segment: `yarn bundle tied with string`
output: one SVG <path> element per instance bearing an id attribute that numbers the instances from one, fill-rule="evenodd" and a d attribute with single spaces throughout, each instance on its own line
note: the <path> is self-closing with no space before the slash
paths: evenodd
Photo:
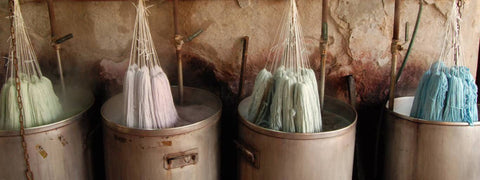
<path id="1" fill-rule="evenodd" d="M 173 127 L 178 118 L 170 88 L 170 84 L 166 75 L 162 69 L 152 39 L 147 17 L 148 13 L 143 0 L 139 0 L 137 7 L 137 13 L 135 23 L 132 45 L 128 69 L 125 76 L 124 87 L 124 117 L 126 126 L 131 127 L 145 129 L 157 129 Z"/>
<path id="2" fill-rule="evenodd" d="M 477 88 L 475 81 L 468 68 L 462 65 L 465 61 L 460 41 L 460 39 L 461 4 L 453 3 L 453 7 L 447 20 L 447 27 L 443 46 L 439 61 L 435 62 L 430 68 L 422 77 L 418 87 L 416 93 L 410 116 L 427 120 L 451 122 L 467 122 L 471 125 L 478 121 L 477 98 Z"/>
<path id="3" fill-rule="evenodd" d="M 62 107 L 59 100 L 54 91 L 51 81 L 43 75 L 38 63 L 37 58 L 26 31 L 24 20 L 21 13 L 20 4 L 18 0 L 14 0 L 14 4 L 13 17 L 13 33 L 10 39 L 9 59 L 7 67 L 7 74 L 5 82 L 1 90 L 0 105 L 0 129 L 9 130 L 16 130 L 20 128 L 19 115 L 23 113 L 25 125 L 25 127 L 33 127 L 42 125 L 52 123 L 58 120 L 62 113 Z M 18 74 L 20 86 L 20 94 L 22 98 L 23 112 L 19 111 L 19 106 L 17 100 L 17 93 L 15 77 L 16 72 Z M 18 72 L 16 71 L 13 60 L 17 62 L 18 68 Z"/>
<path id="4" fill-rule="evenodd" d="M 289 0 L 289 5 L 283 17 L 282 22 L 277 33 L 278 37 L 269 55 L 267 66 L 259 72 L 256 78 L 252 96 L 252 100 L 248 112 L 248 120 L 258 125 L 275 130 L 287 132 L 306 133 L 320 132 L 322 128 L 322 124 L 320 106 L 317 83 L 314 71 L 309 67 L 300 24 L 295 0 Z"/>

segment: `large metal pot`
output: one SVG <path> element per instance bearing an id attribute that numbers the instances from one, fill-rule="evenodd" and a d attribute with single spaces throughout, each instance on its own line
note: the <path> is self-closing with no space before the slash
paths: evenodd
<path id="1" fill-rule="evenodd" d="M 35 179 L 44 180 L 82 180 L 91 179 L 89 165 L 90 164 L 88 156 L 87 141 L 88 127 L 87 110 L 93 105 L 93 96 L 90 94 L 85 94 L 80 97 L 67 99 L 68 106 L 75 106 L 75 108 L 66 108 L 65 110 L 68 117 L 61 121 L 46 125 L 25 129 L 25 138 L 27 145 L 27 151 L 29 155 L 29 162 Z M 21 139 L 18 131 L 10 131 L 0 130 L 0 180 L 17 180 L 26 179 L 25 173 L 26 169 Z"/>
<path id="2" fill-rule="evenodd" d="M 219 147 L 219 121 L 221 113 L 221 102 L 219 98 L 209 92 L 194 88 L 184 87 L 184 104 L 181 106 L 177 106 L 177 111 L 182 119 L 192 122 L 192 124 L 178 127 L 158 130 L 145 130 L 125 127 L 118 122 L 122 120 L 123 102 L 123 94 L 116 95 L 105 103 L 102 108 L 102 112 L 104 129 L 104 138 L 106 173 L 107 179 L 117 180 L 118 179 L 135 180 L 139 179 L 212 180 L 219 179 L 220 158 Z M 177 97 L 177 87 L 172 87 L 173 97 Z"/>
<path id="3" fill-rule="evenodd" d="M 385 125 L 384 129 L 386 136 L 384 136 L 385 150 L 384 179 L 393 180 L 458 180 L 469 180 L 480 179 L 480 123 L 476 122 L 472 127 L 466 123 L 461 123 L 429 121 L 409 117 L 410 112 L 414 97 L 401 97 L 395 99 L 394 111 L 386 110 Z"/>
<path id="4" fill-rule="evenodd" d="M 325 102 L 325 108 L 323 114 L 323 123 L 325 132 L 317 133 L 286 133 L 263 128 L 252 123 L 245 119 L 251 99 L 247 98 L 241 102 L 238 109 L 240 121 L 239 132 L 239 142 L 237 142 L 237 146 L 241 155 L 239 161 L 239 179 L 244 180 L 268 180 L 291 179 L 314 180 L 324 179 L 333 180 L 352 180 L 352 175 L 355 140 L 356 121 L 357 117 L 356 111 L 349 105 L 330 97 L 326 97 Z M 337 124 L 338 117 L 346 122 L 342 124 Z"/>

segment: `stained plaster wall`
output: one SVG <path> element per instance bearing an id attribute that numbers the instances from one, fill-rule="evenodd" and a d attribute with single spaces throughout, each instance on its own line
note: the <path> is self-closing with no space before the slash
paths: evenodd
<path id="1" fill-rule="evenodd" d="M 250 93 L 256 73 L 263 67 L 285 5 L 285 0 L 252 0 L 249 6 L 241 8 L 236 0 L 197 1 L 180 1 L 179 21 L 181 34 L 189 35 L 199 29 L 205 30 L 200 36 L 184 46 L 184 50 L 187 55 L 186 82 L 213 89 L 218 89 L 217 85 L 223 87 L 216 92 L 228 99 L 236 93 L 240 67 L 241 37 L 250 36 L 249 60 L 246 71 L 246 94 Z M 329 18 L 329 47 L 327 65 L 327 94 L 346 101 L 347 97 L 344 76 L 352 74 L 356 80 L 360 118 L 359 140 L 365 159 L 372 157 L 374 135 L 368 132 L 375 129 L 379 106 L 387 91 L 390 65 L 390 47 L 392 32 L 394 0 L 331 0 Z M 129 56 L 135 11 L 131 1 L 56 1 L 55 6 L 58 36 L 73 32 L 74 38 L 63 44 L 62 55 L 66 78 L 76 83 L 84 83 L 96 91 L 106 92 L 97 94 L 108 96 L 120 90 L 123 73 Z M 452 1 L 442 0 L 427 0 L 414 48 L 404 74 L 399 83 L 399 94 L 412 94 L 422 73 L 438 58 L 443 39 L 445 17 L 451 6 Z M 57 78 L 55 54 L 49 43 L 50 31 L 47 6 L 45 2 L 35 2 L 31 0 L 24 0 L 22 7 L 29 33 L 44 71 L 51 77 Z M 149 17 L 153 37 L 163 67 L 169 76 L 172 84 L 176 84 L 176 74 L 175 53 L 172 40 L 173 34 L 172 1 L 152 0 Z M 318 44 L 321 33 L 321 0 L 297 0 L 309 55 L 312 66 L 318 73 L 319 65 L 319 55 Z M 466 0 L 462 25 L 462 37 L 465 53 L 465 63 L 471 70 L 472 74 L 476 73 L 480 27 L 479 23 L 480 11 L 480 1 Z M 418 6 L 418 0 L 406 0 L 401 3 L 402 26 L 408 21 L 411 25 L 409 31 L 412 32 Z M 0 55 L 6 55 L 8 50 L 9 22 L 7 18 L 0 18 L 0 45 Z M 8 16 L 7 0 L 0 2 L 0 17 Z M 194 80 L 202 74 L 203 80 Z M 364 162 L 366 167 L 371 166 L 370 162 Z M 365 174 L 371 175 L 368 167 Z M 211 72 L 206 76 L 204 71 Z M 405 31 L 402 27 L 402 37 Z M 226 113 L 233 110 L 226 109 Z"/>

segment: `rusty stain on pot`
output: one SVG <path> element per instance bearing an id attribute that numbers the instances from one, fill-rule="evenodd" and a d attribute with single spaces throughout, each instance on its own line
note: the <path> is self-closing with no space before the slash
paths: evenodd
<path id="1" fill-rule="evenodd" d="M 172 141 L 162 141 L 162 144 L 165 146 L 172 146 Z"/>
<path id="2" fill-rule="evenodd" d="M 48 155 L 48 154 L 44 149 L 42 146 L 38 145 L 36 145 L 36 148 L 39 153 L 43 158 L 44 160 Z"/>
<path id="3" fill-rule="evenodd" d="M 68 142 L 64 136 L 63 135 L 59 135 L 58 138 L 62 145 L 64 146 L 68 144 Z"/>
<path id="4" fill-rule="evenodd" d="M 166 146 L 172 146 L 173 142 L 172 144 L 172 141 L 160 141 L 162 142 L 157 142 L 156 145 L 144 145 L 140 144 L 139 147 L 142 149 L 151 149 L 158 148 Z"/>
<path id="5" fill-rule="evenodd" d="M 114 138 L 117 142 L 118 141 L 122 143 L 126 143 L 127 141 L 127 139 L 126 138 L 115 135 L 114 134 Z"/>

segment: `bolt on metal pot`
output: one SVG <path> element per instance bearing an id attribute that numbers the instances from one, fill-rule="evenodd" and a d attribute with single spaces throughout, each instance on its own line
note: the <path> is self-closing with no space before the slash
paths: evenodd
<path id="1" fill-rule="evenodd" d="M 480 179 L 480 152 L 478 149 L 480 146 L 480 123 L 476 121 L 472 127 L 468 123 L 456 122 L 448 122 L 430 121 L 409 117 L 410 112 L 414 97 L 400 97 L 395 99 L 395 105 L 393 111 L 386 109 L 384 129 L 385 158 L 384 163 L 384 179 L 395 180 L 408 180 L 412 179 L 433 180 L 468 179 Z"/>
<path id="2" fill-rule="evenodd" d="M 322 116 L 325 132 L 315 133 L 287 133 L 264 128 L 256 125 L 245 119 L 251 99 L 250 97 L 243 100 L 238 107 L 239 117 L 239 139 L 236 143 L 239 153 L 239 179 L 244 180 L 265 180 L 288 179 L 316 180 L 320 179 L 339 180 L 351 180 L 352 176 L 357 115 L 355 110 L 349 105 L 330 97 L 325 97 L 325 106 Z M 332 117 L 336 117 L 345 120 L 343 125 L 336 125 Z"/>
<path id="3" fill-rule="evenodd" d="M 106 172 L 107 179 L 161 179 L 190 180 L 194 179 L 199 180 L 214 180 L 219 179 L 220 159 L 219 147 L 220 127 L 219 121 L 221 114 L 221 109 L 222 105 L 220 99 L 212 93 L 204 90 L 188 87 L 184 87 L 184 98 L 182 106 L 177 106 L 177 111 L 182 119 L 192 123 L 184 126 L 155 130 L 147 130 L 132 128 L 121 125 L 123 106 L 123 94 L 116 95 L 109 100 L 103 105 L 102 110 L 104 133 L 104 140 Z M 178 87 L 172 87 L 172 94 L 175 99 L 178 97 Z"/>

